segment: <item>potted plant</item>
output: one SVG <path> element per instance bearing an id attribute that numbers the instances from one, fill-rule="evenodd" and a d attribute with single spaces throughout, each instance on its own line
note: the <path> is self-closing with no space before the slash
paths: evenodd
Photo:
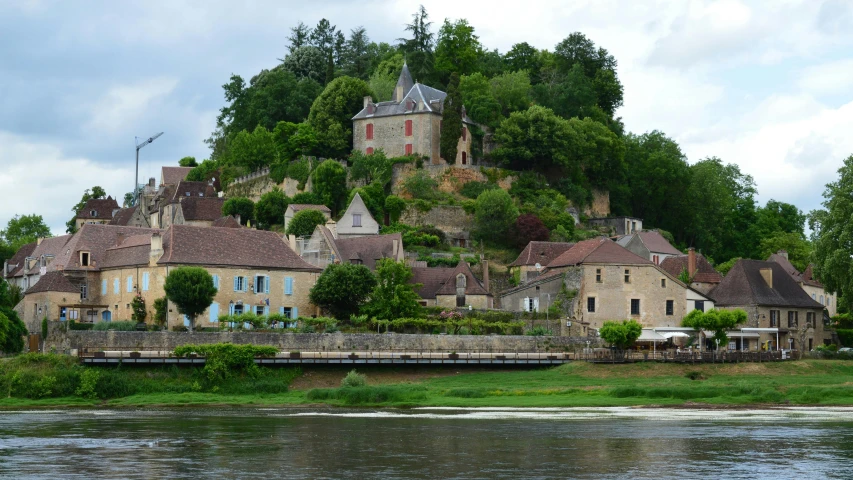
<path id="1" fill-rule="evenodd" d="M 459 355 L 454 351 L 452 351 L 452 352 L 448 354 L 448 358 L 452 360 L 456 360 L 459 359 Z"/>
<path id="2" fill-rule="evenodd" d="M 298 359 L 301 358 L 301 352 L 299 351 L 292 351 L 289 353 L 289 357 L 294 359 Z"/>
<path id="3" fill-rule="evenodd" d="M 130 358 L 134 359 L 138 359 L 141 358 L 141 352 L 140 352 L 137 350 L 130 352 Z"/>
<path id="4" fill-rule="evenodd" d="M 359 358 L 357 354 L 354 352 L 352 352 L 352 353 L 348 355 L 348 358 L 352 360 L 358 359 Z"/>

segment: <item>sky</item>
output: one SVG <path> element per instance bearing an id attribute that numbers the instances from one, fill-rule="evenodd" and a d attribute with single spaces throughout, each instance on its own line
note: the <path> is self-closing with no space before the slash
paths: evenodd
<path id="1" fill-rule="evenodd" d="M 754 177 L 762 204 L 770 199 L 793 203 L 805 212 L 820 207 L 825 184 L 834 181 L 843 160 L 853 152 L 853 2 L 845 0 L 704 1 L 700 0 L 614 1 L 530 0 L 499 8 L 495 2 L 338 0 L 313 2 L 267 1 L 86 1 L 0 0 L 0 229 L 16 214 L 41 214 L 54 233 L 61 234 L 84 190 L 98 184 L 119 200 L 134 187 L 135 137 L 143 139 L 163 130 L 164 135 L 140 151 L 140 182 L 159 175 L 160 165 L 175 165 L 182 156 L 206 159 L 210 150 L 203 141 L 214 130 L 216 114 L 225 103 L 222 88 L 233 72 L 247 79 L 285 56 L 290 28 L 300 21 L 313 26 L 323 17 L 344 32 L 363 25 L 372 40 L 392 43 L 405 35 L 404 26 L 423 2 L 437 31 L 443 19 L 467 18 L 484 46 L 504 53 L 519 41 L 548 49 L 578 30 L 615 56 L 624 90 L 624 106 L 617 111 L 628 131 L 639 134 L 657 129 L 679 142 L 690 163 L 715 155 Z"/>

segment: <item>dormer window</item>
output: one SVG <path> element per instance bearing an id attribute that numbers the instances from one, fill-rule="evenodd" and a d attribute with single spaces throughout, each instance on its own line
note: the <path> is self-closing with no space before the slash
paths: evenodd
<path id="1" fill-rule="evenodd" d="M 90 264 L 90 254 L 89 252 L 81 251 L 80 254 L 80 266 L 89 266 Z"/>
<path id="2" fill-rule="evenodd" d="M 190 192 L 186 192 L 186 196 L 188 197 L 192 195 L 191 194 Z"/>
<path id="3" fill-rule="evenodd" d="M 199 194 L 199 197 L 203 197 L 204 195 L 203 191 L 202 193 L 201 191 Z"/>
<path id="4" fill-rule="evenodd" d="M 90 216 L 92 217 L 96 217 L 98 216 L 98 212 L 95 210 L 90 210 Z"/>

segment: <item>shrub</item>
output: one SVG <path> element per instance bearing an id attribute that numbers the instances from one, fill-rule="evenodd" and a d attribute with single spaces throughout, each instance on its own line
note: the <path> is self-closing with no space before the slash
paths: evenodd
<path id="1" fill-rule="evenodd" d="M 429 200 L 436 198 L 436 195 L 438 184 L 426 171 L 418 170 L 404 181 L 404 188 L 414 199 Z"/>
<path id="2" fill-rule="evenodd" d="M 117 321 L 115 322 L 103 322 L 95 323 L 91 329 L 97 331 L 107 331 L 111 330 L 116 331 L 136 331 L 136 322 L 130 321 Z"/>
<path id="3" fill-rule="evenodd" d="M 363 387 L 367 385 L 367 380 L 365 375 L 359 374 L 356 370 L 352 370 L 341 380 L 341 387 L 351 388 L 356 387 Z"/>
<path id="4" fill-rule="evenodd" d="M 535 326 L 526 332 L 526 335 L 531 336 L 551 336 L 554 334 L 551 330 L 541 326 Z"/>
<path id="5" fill-rule="evenodd" d="M 519 215 L 518 210 L 510 196 L 506 191 L 498 189 L 485 191 L 479 195 L 476 201 L 475 230 L 479 239 L 486 240 L 492 243 L 506 243 L 507 234 Z"/>
<path id="6" fill-rule="evenodd" d="M 310 236 L 318 225 L 324 225 L 326 221 L 325 215 L 320 210 L 306 209 L 296 213 L 289 223 L 286 231 L 286 235 L 294 235 L 298 237 L 303 236 Z"/>
<path id="7" fill-rule="evenodd" d="M 397 222 L 402 214 L 406 207 L 406 202 L 402 199 L 394 195 L 390 195 L 385 199 L 384 206 L 384 210 L 389 214 L 391 222 Z"/>
<path id="8" fill-rule="evenodd" d="M 321 205 L 322 201 L 319 196 L 312 192 L 301 192 L 303 193 L 298 193 L 292 197 L 291 202 L 293 204 L 302 204 Z"/>
<path id="9" fill-rule="evenodd" d="M 514 235 L 516 247 L 523 248 L 532 241 L 545 241 L 549 240 L 550 234 L 549 230 L 537 216 L 533 214 L 522 214 L 516 220 L 514 227 Z"/>
<path id="10" fill-rule="evenodd" d="M 217 382 L 229 378 L 236 372 L 246 372 L 253 376 L 258 373 L 258 366 L 253 362 L 256 356 L 273 356 L 278 352 L 277 348 L 269 346 L 258 346 L 245 344 L 237 345 L 225 343 L 224 344 L 186 345 L 175 348 L 174 354 L 179 357 L 186 356 L 194 353 L 205 357 L 205 365 L 202 372 L 209 382 Z"/>
<path id="11" fill-rule="evenodd" d="M 239 215 L 241 224 L 245 225 L 253 219 L 255 205 L 253 201 L 244 197 L 233 197 L 224 202 L 221 213 L 224 215 Z"/>
<path id="12" fill-rule="evenodd" d="M 470 181 L 465 183 L 460 190 L 460 193 L 464 196 L 471 199 L 476 199 L 483 191 L 500 188 L 498 186 L 492 183 L 474 181 Z"/>

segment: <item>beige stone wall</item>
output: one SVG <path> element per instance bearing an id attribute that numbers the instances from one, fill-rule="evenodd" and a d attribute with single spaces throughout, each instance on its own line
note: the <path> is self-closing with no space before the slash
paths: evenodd
<path id="1" fill-rule="evenodd" d="M 586 208 L 584 212 L 587 216 L 598 217 L 604 217 L 610 215 L 610 206 L 609 191 L 593 189 L 592 194 L 593 199 L 591 205 Z"/>
<path id="2" fill-rule="evenodd" d="M 412 144 L 413 153 L 428 157 L 434 165 L 440 164 L 440 129 L 441 115 L 427 112 L 414 112 L 410 114 L 357 119 L 353 123 L 353 144 L 355 149 L 365 152 L 370 148 L 377 150 L 382 149 L 388 157 L 405 156 L 405 144 Z M 466 154 L 468 164 L 471 164 L 471 147 L 472 143 L 470 127 L 465 127 L 470 129 L 465 140 L 459 139 L 457 157 L 452 163 L 462 164 L 462 151 Z M 412 120 L 412 136 L 405 136 L 405 120 Z M 373 124 L 373 139 L 367 140 L 366 133 L 368 124 Z"/>
<path id="3" fill-rule="evenodd" d="M 828 312 L 830 317 L 835 316 L 837 312 L 837 308 L 836 304 L 837 296 L 828 293 L 823 288 L 802 284 L 801 284 L 804 291 L 817 302 L 822 303 Z"/>
<path id="4" fill-rule="evenodd" d="M 831 339 L 831 333 L 826 331 L 824 327 L 821 312 L 817 309 L 809 309 L 746 305 L 742 306 L 726 306 L 717 308 L 732 310 L 741 309 L 747 313 L 748 322 L 738 327 L 767 328 L 779 328 L 780 331 L 778 337 L 780 348 L 787 349 L 789 345 L 788 338 L 794 338 L 796 343 L 795 348 L 800 349 L 802 348 L 797 330 L 806 324 L 808 312 L 815 312 L 815 320 L 813 328 L 807 330 L 805 337 L 805 349 L 808 350 L 824 343 L 824 339 Z M 777 335 L 774 333 L 760 332 L 760 342 L 771 341 L 771 349 L 776 349 Z M 788 311 L 794 311 L 798 313 L 798 328 L 788 328 Z M 778 310 L 780 314 L 780 321 L 777 327 L 771 326 L 771 310 Z M 810 348 L 808 340 L 812 341 Z"/>
<path id="5" fill-rule="evenodd" d="M 78 230 L 85 224 L 105 224 L 109 223 L 112 219 L 110 218 L 104 219 L 98 218 L 100 219 L 76 219 L 75 223 L 76 225 L 76 229 Z"/>
<path id="6" fill-rule="evenodd" d="M 466 295 L 465 302 L 466 308 L 469 304 L 472 308 L 481 310 L 493 308 L 492 299 L 485 295 Z M 453 309 L 457 308 L 455 295 L 436 295 L 435 304 L 437 306 Z"/>
<path id="7" fill-rule="evenodd" d="M 42 318 L 46 318 L 50 321 L 58 321 L 60 314 L 60 307 L 66 305 L 79 303 L 80 299 L 78 294 L 67 292 L 38 292 L 40 293 L 29 294 L 20 302 L 18 312 L 20 318 L 25 324 L 30 332 L 35 333 L 40 332 Z"/>

